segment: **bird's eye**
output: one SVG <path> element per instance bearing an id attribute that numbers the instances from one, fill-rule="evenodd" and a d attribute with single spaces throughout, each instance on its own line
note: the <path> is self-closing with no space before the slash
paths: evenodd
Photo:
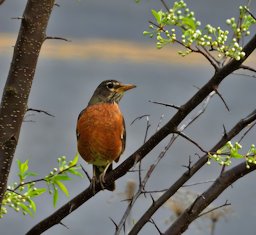
<path id="1" fill-rule="evenodd" d="M 107 86 L 107 88 L 112 89 L 114 86 L 114 84 L 112 83 L 108 83 Z"/>

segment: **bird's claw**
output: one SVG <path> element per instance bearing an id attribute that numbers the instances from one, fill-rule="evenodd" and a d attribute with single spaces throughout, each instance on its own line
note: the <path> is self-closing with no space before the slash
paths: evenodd
<path id="1" fill-rule="evenodd" d="M 100 184 L 102 189 L 104 190 L 105 188 L 104 183 L 105 185 L 105 174 L 104 171 L 101 175 L 100 173 L 99 180 Z"/>
<path id="2" fill-rule="evenodd" d="M 96 192 L 96 183 L 98 183 L 99 181 L 102 190 L 106 189 L 105 188 L 104 183 L 105 185 L 105 176 L 104 171 L 99 177 L 99 179 L 97 179 L 94 175 L 94 178 L 93 176 L 91 180 L 90 189 L 91 187 L 94 195 Z"/>

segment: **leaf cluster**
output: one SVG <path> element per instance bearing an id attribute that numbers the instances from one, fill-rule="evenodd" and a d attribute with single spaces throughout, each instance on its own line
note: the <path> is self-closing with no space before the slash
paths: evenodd
<path id="1" fill-rule="evenodd" d="M 223 147 L 218 150 L 217 151 L 217 152 L 213 154 L 209 153 L 208 161 L 207 164 L 210 165 L 212 160 L 218 163 L 223 166 L 230 166 L 232 162 L 232 159 L 245 159 L 246 163 L 246 167 L 249 168 L 251 164 L 256 164 L 256 149 L 254 144 L 253 143 L 245 155 L 241 153 L 240 152 L 242 148 L 242 145 L 237 142 L 236 141 L 234 145 L 230 142 L 232 141 L 228 141 Z"/>
<path id="2" fill-rule="evenodd" d="M 63 192 L 68 198 L 69 192 L 67 188 L 63 182 L 73 179 L 69 175 L 74 175 L 82 177 L 83 175 L 78 171 L 80 168 L 76 166 L 78 159 L 78 153 L 71 162 L 67 163 L 65 156 L 58 158 L 58 167 L 53 169 L 50 173 L 43 178 L 38 179 L 34 180 L 28 181 L 29 178 L 37 176 L 38 174 L 29 170 L 29 161 L 22 162 L 17 159 L 19 183 L 16 182 L 9 186 L 8 187 L 3 199 L 1 208 L 0 213 L 0 219 L 8 212 L 7 207 L 14 209 L 17 212 L 21 212 L 25 215 L 30 214 L 28 215 L 33 216 L 37 208 L 34 199 L 47 192 L 52 195 L 53 199 L 53 204 L 55 208 L 58 200 L 59 194 L 59 190 Z M 35 187 L 40 182 L 45 182 L 47 187 Z"/>
<path id="3" fill-rule="evenodd" d="M 240 6 L 238 19 L 232 18 L 226 20 L 226 24 L 230 27 L 230 30 L 224 30 L 220 27 L 215 27 L 209 24 L 203 27 L 201 26 L 201 22 L 195 18 L 195 13 L 188 8 L 186 3 L 183 0 L 174 2 L 172 8 L 167 11 L 159 10 L 161 11 L 152 10 L 152 14 L 156 22 L 150 22 L 149 29 L 151 30 L 142 32 L 144 35 L 148 35 L 152 38 L 155 37 L 157 41 L 156 45 L 159 49 L 166 45 L 175 43 L 175 42 L 180 44 L 186 48 L 184 51 L 179 51 L 180 55 L 184 56 L 192 52 L 196 48 L 200 47 L 212 52 L 217 52 L 217 58 L 232 58 L 238 60 L 242 59 L 245 55 L 242 44 L 244 37 L 250 35 L 250 30 L 251 26 L 256 24 L 256 20 L 251 15 L 247 6 Z"/>

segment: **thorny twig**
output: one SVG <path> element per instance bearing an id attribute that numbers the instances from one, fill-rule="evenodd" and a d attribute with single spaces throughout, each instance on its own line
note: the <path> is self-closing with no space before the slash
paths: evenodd
<path id="1" fill-rule="evenodd" d="M 53 39 L 56 40 L 60 40 L 68 42 L 71 42 L 71 40 L 61 37 L 50 36 L 46 36 L 48 37 L 45 37 L 45 40 Z"/>
<path id="2" fill-rule="evenodd" d="M 225 203 L 219 206 L 209 210 L 209 211 L 204 212 L 198 215 L 198 218 L 210 213 L 214 211 L 224 207 L 231 206 L 231 203 L 228 203 L 227 199 L 225 202 Z"/>
<path id="3" fill-rule="evenodd" d="M 200 145 L 189 137 L 183 133 L 179 131 L 176 131 L 175 133 L 184 138 L 193 144 L 201 150 L 202 152 L 207 153 L 207 151 L 203 149 Z"/>
<path id="4" fill-rule="evenodd" d="M 180 135 L 175 135 L 173 134 L 169 142 L 158 156 L 154 163 L 151 165 L 139 187 L 138 191 L 135 194 L 128 205 L 125 212 L 118 225 L 118 229 L 116 230 L 115 235 L 119 235 L 122 229 L 122 228 L 125 224 L 126 220 L 129 215 L 132 208 L 136 201 L 142 193 L 144 194 L 149 192 L 145 191 L 145 186 L 152 173 L 160 161 L 165 155 L 174 142 L 178 137 Z M 205 110 L 208 104 L 210 99 L 215 93 L 215 90 L 208 95 L 208 96 L 203 103 L 202 108 L 194 117 L 190 119 L 190 121 L 185 124 L 183 124 L 181 128 L 178 128 L 183 130 L 185 129 L 197 119 Z"/>
<path id="5" fill-rule="evenodd" d="M 39 109 L 29 108 L 28 107 L 27 112 L 31 111 L 34 112 L 43 113 L 49 116 L 54 117 L 55 117 L 55 116 L 46 111 Z"/>
<path id="6" fill-rule="evenodd" d="M 242 143 L 241 142 L 250 131 L 256 124 L 256 122 L 254 122 L 250 124 L 250 126 L 241 137 L 238 142 L 238 143 Z"/>
<path id="7" fill-rule="evenodd" d="M 135 122 L 136 121 L 141 119 L 145 117 L 149 117 L 151 115 L 148 114 L 146 114 L 135 118 L 131 123 L 130 125 L 133 125 Z"/>
<path id="8" fill-rule="evenodd" d="M 15 191 L 20 187 L 22 187 L 29 184 L 37 182 L 46 182 L 46 179 L 44 178 L 38 178 L 40 179 L 33 180 L 18 184 L 13 190 L 14 191 Z M 71 168 L 76 167 L 76 165 L 72 165 L 60 171 L 56 172 L 57 173 L 49 177 L 49 178 L 56 177 L 54 176 L 59 175 L 67 171 Z"/>
<path id="9" fill-rule="evenodd" d="M 249 66 L 243 65 L 242 65 L 238 68 L 242 69 L 254 72 L 255 73 L 256 73 L 256 69 L 253 68 Z"/>

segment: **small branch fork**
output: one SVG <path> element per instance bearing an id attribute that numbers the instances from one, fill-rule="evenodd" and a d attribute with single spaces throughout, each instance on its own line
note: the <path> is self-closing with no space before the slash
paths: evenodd
<path id="1" fill-rule="evenodd" d="M 191 222 L 198 218 L 201 212 L 212 202 L 228 187 L 236 181 L 247 174 L 255 170 L 256 170 L 256 164 L 251 165 L 249 169 L 246 167 L 246 163 L 240 163 L 240 164 L 224 172 L 219 176 L 216 180 L 202 195 L 196 199 L 192 205 L 184 211 L 182 215 L 167 229 L 164 234 L 167 235 L 177 235 L 183 233 L 188 227 Z"/>
<path id="2" fill-rule="evenodd" d="M 256 73 L 256 69 L 253 68 L 249 66 L 243 65 L 241 65 L 240 68 L 241 69 L 247 70 L 252 72 Z"/>
<path id="3" fill-rule="evenodd" d="M 106 175 L 105 182 L 106 185 L 110 185 L 116 180 L 124 175 L 133 167 L 135 163 L 142 160 L 156 146 L 166 137 L 175 131 L 182 121 L 214 90 L 214 87 L 218 87 L 221 82 L 229 75 L 238 69 L 242 64 L 251 54 L 256 49 L 256 35 L 254 35 L 244 47 L 245 57 L 239 61 L 232 59 L 222 67 L 216 71 L 206 84 L 199 89 L 182 107 L 183 108 L 177 111 L 169 121 L 154 134 L 137 150 L 128 158 L 115 169 Z M 92 197 L 102 189 L 99 183 L 96 183 L 95 188 L 95 192 L 89 187 L 67 203 L 57 210 L 54 213 L 37 224 L 26 234 L 28 235 L 42 233 L 54 225 L 59 223 L 64 218 Z M 194 165 L 177 180 L 175 184 L 170 187 L 148 210 L 143 216 L 135 225 L 130 233 L 131 234 L 137 234 L 158 208 L 160 204 L 165 202 L 167 200 L 194 174 L 208 161 L 208 155 L 205 154 L 205 156 L 201 157 Z M 254 112 L 244 119 L 241 120 L 230 132 L 226 133 L 216 145 L 212 148 L 210 152 L 215 152 L 219 149 L 249 124 L 255 120 L 256 116 L 256 109 Z M 222 175 L 227 173 L 226 170 Z M 180 128 L 179 131 L 183 131 Z"/>
<path id="4" fill-rule="evenodd" d="M 158 164 L 166 154 L 167 152 L 178 137 L 179 136 L 181 136 L 198 147 L 201 151 L 207 154 L 207 151 L 203 150 L 197 143 L 187 136 L 179 131 L 174 131 L 172 136 L 169 142 L 164 148 L 164 150 L 160 153 L 155 162 L 151 165 L 146 174 L 143 180 L 141 180 L 141 168 L 139 164 L 139 176 L 140 182 L 138 191 L 136 192 L 134 196 L 131 200 L 124 214 L 119 223 L 116 227 L 116 231 L 115 235 L 119 235 L 122 230 L 122 228 L 125 229 L 125 224 L 128 217 L 131 211 L 133 206 L 141 194 L 145 194 L 147 193 L 151 194 L 151 191 L 145 191 L 145 188 L 146 184 L 150 177 L 153 171 L 154 171 Z M 215 94 L 214 90 L 205 100 L 203 103 L 202 108 L 198 113 L 191 118 L 189 122 L 188 122 L 182 126 L 182 130 L 184 130 L 190 125 L 203 113 L 207 106 L 209 102 L 211 97 Z M 172 106 L 178 107 L 176 106 L 163 103 L 155 102 L 151 102 L 153 103 L 163 105 L 169 107 L 174 107 Z M 189 166 L 186 168 L 190 168 L 191 162 L 191 160 L 189 160 Z M 138 118 L 134 119 L 137 120 Z M 140 116 L 143 117 L 145 116 Z M 152 191 L 155 192 L 157 191 Z M 154 200 L 153 203 L 154 205 Z"/>
<path id="5" fill-rule="evenodd" d="M 199 144 L 183 133 L 179 131 L 176 131 L 175 133 L 187 140 L 193 144 L 200 149 L 203 153 L 207 154 L 208 152 L 202 148 Z"/>
<path id="6" fill-rule="evenodd" d="M 155 203 L 151 205 L 148 209 L 138 220 L 132 229 L 129 233 L 129 235 L 136 235 L 149 220 L 156 211 L 172 196 L 176 193 L 178 189 L 182 187 L 191 177 L 207 163 L 208 159 L 208 154 L 206 154 L 202 157 L 196 162 L 191 166 L 189 168 L 183 175 L 174 182 L 170 188 L 159 197 Z M 209 152 L 215 152 L 223 146 L 228 141 L 238 134 L 249 124 L 255 121 L 256 119 L 256 110 L 255 110 L 245 118 L 240 120 L 231 130 L 224 135 L 223 136 L 219 141 Z M 227 174 L 225 171 L 223 174 Z M 211 203 L 207 204 L 208 205 Z"/>
<path id="7" fill-rule="evenodd" d="M 203 49 L 202 50 L 200 46 L 199 48 L 197 45 L 196 49 L 195 49 L 190 46 L 185 45 L 185 44 L 180 41 L 175 39 L 174 41 L 178 44 L 195 53 L 198 53 L 204 56 L 213 67 L 215 70 L 215 71 L 219 70 L 220 67 L 219 66 L 220 63 L 203 47 Z M 163 27 L 163 26 L 157 24 L 151 21 L 148 22 L 153 25 L 161 30 L 161 31 L 166 32 L 166 31 Z"/>
<path id="8" fill-rule="evenodd" d="M 207 214 L 208 214 L 219 209 L 224 207 L 231 206 L 231 203 L 228 203 L 227 199 L 226 202 L 223 204 L 219 206 L 214 208 L 200 214 L 200 216 L 199 214 L 197 218 L 204 216 Z"/>
<path id="9" fill-rule="evenodd" d="M 71 42 L 71 40 L 61 37 L 53 36 L 49 36 L 45 37 L 45 40 L 50 40 L 51 39 L 56 40 L 60 40 L 68 42 Z"/>
<path id="10" fill-rule="evenodd" d="M 164 149 L 159 155 L 155 161 L 149 168 L 143 179 L 140 184 L 137 192 L 135 193 L 127 207 L 125 212 L 123 216 L 117 226 L 116 229 L 115 235 L 119 235 L 122 230 L 122 228 L 125 228 L 125 224 L 127 219 L 130 214 L 132 208 L 135 203 L 140 196 L 140 195 L 144 193 L 144 194 L 148 192 L 145 191 L 146 182 L 147 183 L 151 175 L 160 161 L 165 155 L 173 143 L 173 138 L 171 138 L 171 139 Z"/>
<path id="11" fill-rule="evenodd" d="M 55 116 L 46 111 L 39 109 L 29 108 L 28 107 L 27 112 L 31 111 L 34 112 L 43 113 L 49 116 L 54 117 L 55 117 Z"/>
<path id="12" fill-rule="evenodd" d="M 12 191 L 13 192 L 17 193 L 16 192 L 16 190 L 19 189 L 19 188 L 32 183 L 42 182 L 46 182 L 46 179 L 44 178 L 39 178 L 39 179 L 28 181 L 21 184 L 21 183 L 15 187 Z M 77 165 L 71 165 L 73 166 L 69 166 L 69 167 L 62 170 L 63 171 L 58 171 L 57 174 L 58 175 L 63 173 L 67 171 L 71 168 L 75 167 Z M 49 177 L 51 178 L 55 176 L 54 174 L 53 176 Z"/>

